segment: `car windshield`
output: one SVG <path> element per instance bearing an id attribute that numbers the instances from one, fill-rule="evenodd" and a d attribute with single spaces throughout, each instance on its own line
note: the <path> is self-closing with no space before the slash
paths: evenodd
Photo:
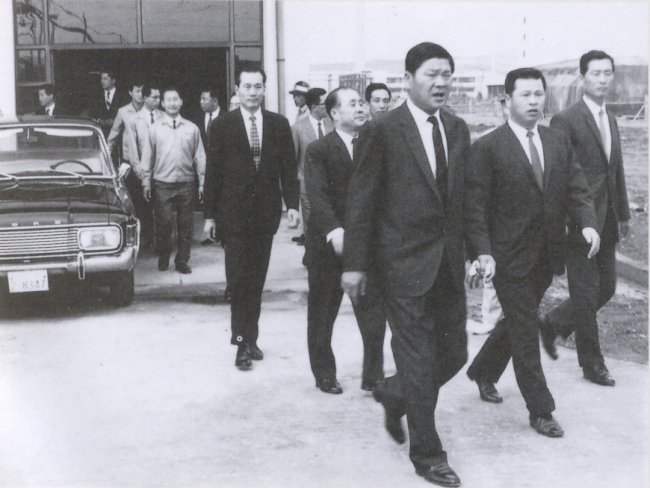
<path id="1" fill-rule="evenodd" d="M 111 176 L 111 170 L 102 149 L 99 131 L 89 127 L 76 127 L 27 125 L 27 126 L 13 126 L 0 128 L 0 178 L 12 177 L 75 176 Z"/>

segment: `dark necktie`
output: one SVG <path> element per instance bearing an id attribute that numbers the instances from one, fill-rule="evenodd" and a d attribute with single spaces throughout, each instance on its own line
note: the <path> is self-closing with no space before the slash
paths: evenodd
<path id="1" fill-rule="evenodd" d="M 356 144 L 358 140 L 358 136 L 354 136 L 351 142 L 352 146 L 352 158 L 354 161 L 354 157 L 356 149 Z"/>
<path id="2" fill-rule="evenodd" d="M 323 137 L 323 133 L 321 125 L 322 125 L 320 120 L 318 123 L 318 137 L 319 139 Z"/>
<path id="3" fill-rule="evenodd" d="M 212 120 L 212 112 L 211 114 L 210 112 L 209 117 L 206 127 L 206 136 L 209 136 L 210 127 Z"/>
<path id="4" fill-rule="evenodd" d="M 151 120 L 151 124 L 155 123 L 154 122 L 154 116 L 153 112 L 150 112 Z"/>
<path id="5" fill-rule="evenodd" d="M 599 129 L 604 152 L 605 152 L 607 156 L 607 141 L 606 122 L 607 118 L 604 109 L 601 108 L 599 112 Z"/>
<path id="6" fill-rule="evenodd" d="M 106 91 L 106 106 L 107 110 L 110 110 L 111 103 L 110 96 L 110 91 Z"/>
<path id="7" fill-rule="evenodd" d="M 255 121 L 256 121 L 255 115 L 251 115 L 250 118 L 251 122 L 250 139 L 250 143 L 255 165 L 256 170 L 259 169 L 261 150 L 259 135 Z"/>
<path id="8" fill-rule="evenodd" d="M 436 159 L 436 180 L 441 197 L 443 206 L 446 206 L 448 183 L 448 173 L 446 157 L 442 137 L 437 118 L 434 116 L 430 116 L 427 120 L 433 125 L 432 134 L 434 146 L 434 150 Z"/>
<path id="9" fill-rule="evenodd" d="M 531 158 L 531 163 L 532 167 L 538 186 L 543 190 L 543 170 L 540 157 L 536 147 L 533 142 L 533 138 L 534 134 L 532 131 L 528 131 L 526 134 L 529 140 L 529 146 Z"/>
<path id="10" fill-rule="evenodd" d="M 176 120 L 173 120 L 173 129 L 177 128 L 176 127 Z"/>

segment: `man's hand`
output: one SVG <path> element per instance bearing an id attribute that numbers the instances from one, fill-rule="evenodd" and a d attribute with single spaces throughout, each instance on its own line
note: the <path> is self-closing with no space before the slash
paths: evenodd
<path id="1" fill-rule="evenodd" d="M 122 163 L 119 168 L 119 170 L 118 175 L 120 179 L 124 179 L 129 173 L 131 169 L 131 168 L 130 164 L 126 163 Z"/>
<path id="2" fill-rule="evenodd" d="M 341 279 L 341 286 L 344 292 L 348 294 L 353 304 L 357 304 L 361 296 L 365 295 L 366 289 L 366 276 L 365 272 L 353 271 L 343 272 Z"/>
<path id="3" fill-rule="evenodd" d="M 478 273 L 478 269 L 479 263 L 477 259 L 468 265 L 466 263 L 466 271 L 465 282 L 469 287 L 470 289 L 479 287 L 482 280 L 480 275 Z M 469 261 L 466 262 L 469 263 Z"/>
<path id="4" fill-rule="evenodd" d="M 143 186 L 143 193 L 144 199 L 148 202 L 152 201 L 151 200 L 151 188 L 148 186 Z"/>
<path id="5" fill-rule="evenodd" d="M 203 194 L 204 188 L 203 186 L 199 186 L 198 190 L 198 194 L 199 202 L 202 202 L 203 200 Z"/>
<path id="6" fill-rule="evenodd" d="M 209 235 L 210 238 L 215 239 L 216 235 L 216 224 L 214 219 L 205 219 L 204 228 L 204 232 Z"/>
<path id="7" fill-rule="evenodd" d="M 477 270 L 478 274 L 482 276 L 485 283 L 489 283 L 494 278 L 496 268 L 496 264 L 494 258 L 490 255 L 481 255 L 477 257 L 478 262 L 478 266 Z"/>
<path id="8" fill-rule="evenodd" d="M 621 238 L 626 237 L 629 233 L 629 221 L 620 221 L 619 224 L 619 235 Z"/>
<path id="9" fill-rule="evenodd" d="M 344 236 L 344 230 L 342 227 L 338 227 L 326 235 L 328 242 L 331 242 L 333 248 L 337 256 L 341 256 L 343 254 Z"/>
<path id="10" fill-rule="evenodd" d="M 287 214 L 289 222 L 288 227 L 292 229 L 297 228 L 300 222 L 300 218 L 298 210 L 294 209 L 287 209 Z"/>
<path id="11" fill-rule="evenodd" d="M 590 259 L 598 253 L 600 245 L 600 237 L 597 231 L 591 227 L 587 227 L 582 230 L 582 234 L 586 242 L 592 245 L 588 254 L 588 259 Z"/>

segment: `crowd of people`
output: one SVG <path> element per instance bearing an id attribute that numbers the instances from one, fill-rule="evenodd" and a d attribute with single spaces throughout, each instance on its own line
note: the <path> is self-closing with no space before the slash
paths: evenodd
<path id="1" fill-rule="evenodd" d="M 201 117 L 191 122 L 179 114 L 184 101 L 178 89 L 132 80 L 126 101 L 115 87 L 115 75 L 105 71 L 100 78 L 105 95 L 95 115 L 113 152 L 119 152 L 119 174 L 126 180 L 142 225 L 142 245 L 154 245 L 160 272 L 167 270 L 173 249 L 172 222 L 176 212 L 177 239 L 174 263 L 178 273 L 189 273 L 195 194 L 204 202 L 204 232 L 223 245 L 231 311 L 231 343 L 237 346 L 235 366 L 247 369 L 265 356 L 258 344 L 262 295 L 274 236 L 280 224 L 284 203 L 290 228 L 297 228 L 302 218 L 304 234 L 294 239 L 304 247 L 309 287 L 307 314 L 308 350 L 316 387 L 328 394 L 342 394 L 331 344 L 332 332 L 344 292 L 350 296 L 363 341 L 362 387 L 384 406 L 386 430 L 398 444 L 407 441 L 401 418 L 407 416 L 411 458 L 417 474 L 440 486 L 460 486 L 460 480 L 449 464 L 434 422 L 438 392 L 467 362 L 466 283 L 486 285 L 496 324 L 466 373 L 477 384 L 481 400 L 495 404 L 503 401 L 495 386 L 511 358 L 532 427 L 541 435 L 560 438 L 564 432 L 552 414 L 556 407 L 542 370 L 539 336 L 546 352 L 556 360 L 555 338 L 575 332 L 579 363 L 586 379 L 598 385 L 615 386 L 599 348 L 596 312 L 612 298 L 616 286 L 615 251 L 617 240 L 627 233 L 629 213 L 619 135 L 615 117 L 607 111 L 606 98 L 615 74 L 614 58 L 599 50 L 584 54 L 579 62 L 584 95 L 580 101 L 551 118 L 550 128 L 539 124 L 545 106 L 546 80 L 537 68 L 516 68 L 505 76 L 504 124 L 472 143 L 466 122 L 444 109 L 450 91 L 455 59 L 441 46 L 427 41 L 410 48 L 405 59 L 406 102 L 389 111 L 391 92 L 385 84 L 372 83 L 363 95 L 343 86 L 328 92 L 300 81 L 290 90 L 299 112 L 292 126 L 284 116 L 263 109 L 266 75 L 261 66 L 245 63 L 238 67 L 228 112 L 221 110 L 216 91 L 208 86 L 200 96 Z M 570 298 L 549 313 L 540 313 L 539 304 L 553 277 L 567 268 Z M 387 321 L 391 329 L 396 375 L 385 379 L 382 352 Z M 38 92 L 44 114 L 53 115 L 57 110 L 53 87 L 46 85 Z"/>

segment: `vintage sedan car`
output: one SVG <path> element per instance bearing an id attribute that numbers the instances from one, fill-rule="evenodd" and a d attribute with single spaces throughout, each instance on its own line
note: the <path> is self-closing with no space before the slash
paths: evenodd
<path id="1" fill-rule="evenodd" d="M 108 285 L 110 289 L 109 297 L 117 305 L 128 305 L 134 297 L 134 270 L 139 248 L 139 225 L 132 202 L 111 161 L 106 142 L 100 128 L 94 122 L 80 119 L 64 119 L 24 116 L 12 122 L 0 122 L 0 292 L 4 294 L 44 292 L 67 284 L 71 280 Z"/>

